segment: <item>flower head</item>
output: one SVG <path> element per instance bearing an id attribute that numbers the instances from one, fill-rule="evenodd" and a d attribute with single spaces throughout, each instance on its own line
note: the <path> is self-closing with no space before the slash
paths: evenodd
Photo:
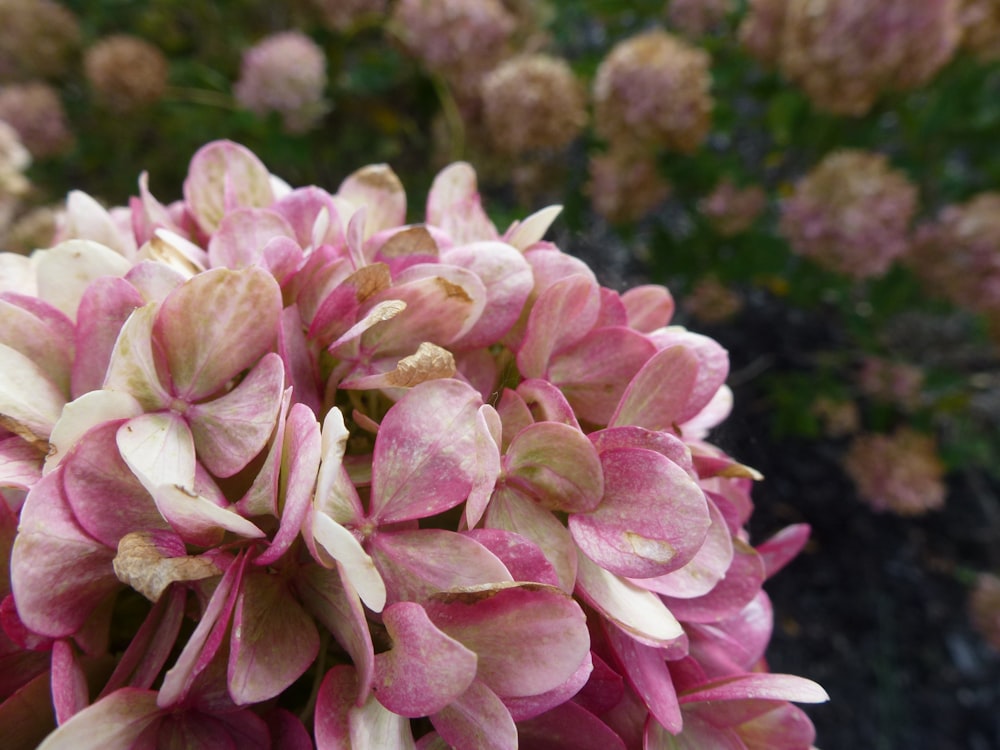
<path id="1" fill-rule="evenodd" d="M 350 30 L 358 24 L 366 21 L 380 19 L 386 14 L 387 0 L 313 0 L 313 4 L 319 12 L 326 26 L 335 31 L 341 32 Z"/>
<path id="2" fill-rule="evenodd" d="M 80 44 L 80 27 L 76 16 L 63 5 L 53 0 L 39 0 L 29 3 L 18 0 L 0 0 L 0 81 L 23 81 L 38 77 L 48 78 L 62 75 L 68 68 Z"/>
<path id="3" fill-rule="evenodd" d="M 752 226 L 766 207 L 767 197 L 763 189 L 756 185 L 739 188 L 727 178 L 718 183 L 711 193 L 699 202 L 698 207 L 700 211 L 709 221 L 714 229 L 723 236 L 729 237 L 743 233 Z"/>
<path id="4" fill-rule="evenodd" d="M 579 134 L 587 119 L 583 88 L 566 61 L 546 55 L 537 54 L 514 57 L 502 63 L 484 77 L 481 87 L 484 117 L 492 142 L 499 150 L 514 154 L 541 149 L 559 149 L 565 147 Z"/>
<path id="5" fill-rule="evenodd" d="M 688 37 L 698 37 L 703 35 L 708 31 L 718 26 L 733 9 L 734 5 L 731 0 L 670 0 L 667 6 L 666 14 L 668 25 L 678 30 Z"/>
<path id="6" fill-rule="evenodd" d="M 962 204 L 946 206 L 935 219 L 918 226 L 911 249 L 905 259 L 906 263 L 917 275 L 931 293 L 942 296 L 956 305 L 979 313 L 994 314 L 1000 311 L 1000 244 L 1000 193 L 982 193 Z"/>
<path id="7" fill-rule="evenodd" d="M 143 39 L 128 35 L 120 34 L 103 38 L 86 50 L 84 57 L 84 69 L 89 83 L 97 99 L 110 109 L 117 112 L 128 112 L 157 101 L 161 98 L 167 85 L 168 63 L 164 54 L 156 47 Z"/>
<path id="8" fill-rule="evenodd" d="M 944 506 L 946 491 L 943 481 L 944 467 L 938 456 L 934 439 L 928 435 L 906 428 L 900 428 L 891 435 L 874 433 L 859 436 L 853 440 L 844 459 L 845 469 L 857 486 L 859 495 L 876 510 L 886 510 L 902 515 L 920 515 Z"/>
<path id="9" fill-rule="evenodd" d="M 713 103 L 709 92 L 711 81 L 709 73 L 710 59 L 707 52 L 661 30 L 653 30 L 627 39 L 614 46 L 598 68 L 593 85 L 596 127 L 599 134 L 613 143 L 640 148 L 664 148 L 689 153 L 697 149 L 708 133 Z"/>
<path id="10" fill-rule="evenodd" d="M 281 115 L 285 129 L 290 133 L 303 133 L 314 127 L 326 111 L 327 105 L 323 97 L 327 81 L 325 53 L 312 39 L 298 31 L 288 31 L 274 34 L 259 42 L 244 53 L 239 79 L 234 86 L 234 93 L 240 105 L 260 115 L 275 112 Z"/>
<path id="11" fill-rule="evenodd" d="M 56 90 L 47 84 L 35 82 L 24 84 L 16 84 L 0 88 L 0 120 L 5 121 L 15 129 L 23 144 L 34 157 L 43 158 L 61 153 L 71 146 L 74 140 L 63 105 Z"/>
<path id="12" fill-rule="evenodd" d="M 660 173 L 656 161 L 652 158 L 636 154 L 630 150 L 613 150 L 609 152 L 591 154 L 588 165 L 589 177 L 587 188 L 594 211 L 612 222 L 634 222 L 650 213 L 666 200 L 670 193 L 670 186 Z"/>
<path id="13" fill-rule="evenodd" d="M 883 275 L 892 263 L 906 252 L 909 242 L 909 226 L 916 209 L 917 190 L 902 173 L 891 168 L 883 155 L 845 149 L 828 155 L 807 175 L 797 183 L 791 196 L 782 202 L 780 229 L 795 253 L 811 258 L 824 267 L 859 279 Z"/>
<path id="14" fill-rule="evenodd" d="M 1000 59 L 1000 6 L 992 0 L 959 0 L 959 18 L 962 29 L 961 42 L 962 47 L 968 50 L 981 62 L 987 63 Z"/>

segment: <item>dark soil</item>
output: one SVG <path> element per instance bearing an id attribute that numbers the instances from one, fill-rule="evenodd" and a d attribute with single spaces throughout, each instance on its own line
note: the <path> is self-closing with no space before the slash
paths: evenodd
<path id="1" fill-rule="evenodd" d="M 768 371 L 803 368 L 801 352 L 835 344 L 836 332 L 824 316 L 791 311 L 774 299 L 751 296 L 750 304 L 734 323 L 719 330 L 700 328 L 730 348 L 736 404 L 733 414 L 713 441 L 767 477 L 754 491 L 756 509 L 750 528 L 756 543 L 790 523 L 809 522 L 814 532 L 805 552 L 765 586 L 775 606 L 775 629 L 768 657 L 772 671 L 804 675 L 821 683 L 832 697 L 828 704 L 805 707 L 817 727 L 817 745 L 826 750 L 988 750 L 1000 748 L 1000 656 L 972 629 L 967 612 L 967 597 L 973 574 L 996 565 L 999 544 L 1000 484 L 979 472 L 950 477 L 946 508 L 917 519 L 875 513 L 860 501 L 838 463 L 844 446 L 836 441 L 776 439 L 771 436 L 768 404 L 762 385 L 768 374 L 757 367 L 764 362 Z"/>

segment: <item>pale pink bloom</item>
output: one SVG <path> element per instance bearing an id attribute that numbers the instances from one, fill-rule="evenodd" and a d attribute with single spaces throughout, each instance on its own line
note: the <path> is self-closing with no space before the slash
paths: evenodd
<path id="1" fill-rule="evenodd" d="M 706 137 L 710 126 L 713 103 L 710 93 L 711 81 L 709 70 L 711 61 L 708 53 L 662 30 L 654 30 L 631 37 L 616 44 L 600 64 L 593 83 L 596 132 L 615 145 L 636 148 L 663 148 L 688 153 L 695 151 Z"/>
<path id="2" fill-rule="evenodd" d="M 724 179 L 717 184 L 713 191 L 698 203 L 698 209 L 718 233 L 727 237 L 735 236 L 748 230 L 767 207 L 767 195 L 760 186 L 754 185 L 739 189 L 730 179 Z"/>
<path id="3" fill-rule="evenodd" d="M 456 88 L 460 95 L 473 95 L 483 75 L 494 67 L 509 54 L 509 45 L 516 23 L 514 17 L 499 0 L 398 0 L 392 12 L 391 20 L 394 29 L 408 50 L 431 72 L 441 76 Z"/>
<path id="4" fill-rule="evenodd" d="M 917 190 L 901 171 L 892 169 L 885 155 L 844 149 L 828 155 L 810 172 L 797 182 L 791 195 L 781 202 L 780 232 L 790 243 L 793 252 L 809 258 L 825 268 L 860 279 L 881 276 L 908 249 L 910 224 L 916 210 Z"/>
<path id="5" fill-rule="evenodd" d="M 96 98 L 111 110 L 125 113 L 154 103 L 162 97 L 167 86 L 168 64 L 166 56 L 156 46 L 138 37 L 122 34 L 103 37 L 85 51 L 83 64 L 87 80 Z"/>
<path id="6" fill-rule="evenodd" d="M 34 157 L 42 158 L 60 154 L 72 146 L 74 140 L 65 111 L 56 89 L 43 82 L 24 83 L 0 87 L 0 120 L 4 120 L 16 130 L 23 144 Z"/>
<path id="7" fill-rule="evenodd" d="M 935 441 L 932 437 L 908 428 L 900 428 L 890 435 L 877 433 L 861 435 L 853 440 L 844 458 L 844 467 L 856 486 L 860 497 L 876 510 L 883 511 L 887 510 L 902 515 L 918 515 L 941 508 L 945 502 L 946 488 L 943 481 L 944 467 L 938 455 Z"/>
<path id="8" fill-rule="evenodd" d="M 586 188 L 595 211 L 609 221 L 620 223 L 636 221 L 651 213 L 665 201 L 670 193 L 670 186 L 661 174 L 654 158 L 637 154 L 627 148 L 603 153 L 593 153 L 589 158 L 588 169 L 590 178 Z"/>
<path id="9" fill-rule="evenodd" d="M 518 153 L 542 149 L 562 149 L 579 135 L 587 120 L 584 89 L 565 60 L 546 55 L 537 54 L 514 57 L 502 63 L 484 77 L 481 87 L 484 119 L 493 145 L 503 152 Z"/>
<path id="10" fill-rule="evenodd" d="M 697 280 L 689 295 L 684 299 L 684 309 L 698 321 L 707 324 L 722 323 L 737 315 L 743 307 L 743 298 L 739 293 L 712 276 L 706 276 Z"/>
<path id="11" fill-rule="evenodd" d="M 911 410 L 920 404 L 925 377 L 923 370 L 917 366 L 902 362 L 896 362 L 876 357 L 866 357 L 857 376 L 859 390 L 865 395 L 880 401 L 895 405 L 904 410 Z"/>
<path id="12" fill-rule="evenodd" d="M 67 71 L 80 44 L 81 33 L 78 18 L 62 4 L 51 0 L 35 0 L 29 3 L 18 0 L 0 0 L 0 81 L 19 81 L 60 76 Z"/>
<path id="13" fill-rule="evenodd" d="M 930 293 L 941 296 L 960 307 L 986 314 L 994 314 L 1000 310 L 1000 199 L 999 193 L 982 193 L 964 203 L 945 207 L 934 220 L 922 224 L 917 228 L 911 250 L 906 257 L 906 263 L 924 283 Z"/>
<path id="14" fill-rule="evenodd" d="M 993 574 L 983 573 L 978 575 L 969 597 L 968 606 L 973 626 L 992 647 L 1000 651 L 1000 578 Z"/>
<path id="15" fill-rule="evenodd" d="M 286 131 L 290 133 L 302 133 L 314 128 L 329 107 L 323 97 L 327 82 L 325 53 L 311 38 L 298 31 L 287 31 L 274 34 L 260 41 L 244 53 L 239 80 L 234 84 L 234 95 L 241 106 L 262 116 L 274 112 L 280 115 Z"/>
<path id="16" fill-rule="evenodd" d="M 864 0 L 757 0 L 743 23 L 741 37 L 751 53 L 768 63 L 775 63 L 784 76 L 801 87 L 817 107 L 833 113 L 857 116 L 866 114 L 883 92 L 915 89 L 929 82 L 954 54 L 960 36 L 957 0 L 930 0 L 916 4 L 906 0 L 888 0 L 874 4 Z"/>

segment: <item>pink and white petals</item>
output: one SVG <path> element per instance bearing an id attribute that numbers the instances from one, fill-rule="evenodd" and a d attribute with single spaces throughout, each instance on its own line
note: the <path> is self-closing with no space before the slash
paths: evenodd
<path id="1" fill-rule="evenodd" d="M 97 242 L 82 239 L 65 241 L 48 250 L 39 251 L 36 268 L 38 291 L 38 297 L 60 310 L 71 320 L 76 321 L 78 307 L 89 285 L 100 277 L 109 276 L 122 277 L 132 268 L 132 263 L 114 250 Z"/>
<path id="2" fill-rule="evenodd" d="M 468 163 L 458 162 L 447 167 L 436 176 L 428 196 L 426 215 L 428 223 L 445 231 L 456 245 L 477 241 L 498 239 L 498 232 L 482 207 L 475 171 Z"/>
<path id="3" fill-rule="evenodd" d="M 404 188 L 398 177 L 387 164 L 365 166 L 350 175 L 339 186 L 336 196 L 357 208 L 365 208 L 365 224 L 364 239 L 368 239 L 375 233 L 402 225 L 406 219 L 406 197 Z"/>
<path id="4" fill-rule="evenodd" d="M 450 747 L 473 748 L 480 750 L 517 750 L 517 732 L 513 719 L 501 700 L 489 687 L 477 680 L 473 682 L 465 693 L 442 710 L 429 718 L 440 736 Z"/>
<path id="5" fill-rule="evenodd" d="M 392 643 L 392 649 L 375 656 L 375 679 L 373 688 L 380 703 L 394 713 L 413 718 L 429 715 L 441 710 L 458 698 L 469 688 L 476 676 L 477 658 L 475 653 L 441 631 L 431 622 L 422 606 L 413 602 L 399 602 L 384 609 L 383 620 Z"/>
<path id="6" fill-rule="evenodd" d="M 351 667 L 344 665 L 335 667 L 328 672 L 321 683 L 317 698 L 315 716 L 316 750 L 365 750 L 369 748 L 381 748 L 385 750 L 416 750 L 408 719 L 386 709 L 372 696 L 360 698 L 355 670 Z"/>
<path id="7" fill-rule="evenodd" d="M 123 750 L 134 747 L 145 730 L 159 718 L 160 711 L 156 701 L 157 695 L 156 691 L 124 687 L 76 714 L 46 738 L 39 748 L 46 750 Z"/>
<path id="8" fill-rule="evenodd" d="M 40 366 L 20 352 L 0 343 L 0 425 L 29 442 L 43 447 L 67 400 L 63 391 L 51 380 Z"/>
<path id="9" fill-rule="evenodd" d="M 193 156 L 183 188 L 186 204 L 201 230 L 207 234 L 214 233 L 227 213 L 240 207 L 265 208 L 271 205 L 275 198 L 269 173 L 266 168 L 254 154 L 241 145 L 228 141 L 216 141 L 203 147 Z"/>

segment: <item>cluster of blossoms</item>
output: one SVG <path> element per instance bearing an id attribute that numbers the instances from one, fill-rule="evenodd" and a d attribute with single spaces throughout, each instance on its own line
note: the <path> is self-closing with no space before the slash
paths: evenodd
<path id="1" fill-rule="evenodd" d="M 31 162 L 31 156 L 21 142 L 15 129 L 0 119 L 0 234 L 5 231 L 12 219 L 23 195 L 28 191 L 30 184 L 24 174 Z"/>
<path id="2" fill-rule="evenodd" d="M 84 69 L 87 80 L 97 100 L 109 109 L 118 113 L 127 113 L 159 101 L 163 95 L 167 85 L 169 65 L 166 57 L 161 50 L 141 38 L 125 34 L 117 34 L 100 39 L 86 50 L 84 57 Z"/>
<path id="3" fill-rule="evenodd" d="M 902 172 L 892 169 L 884 155 L 854 150 L 841 150 L 828 155 L 808 174 L 797 183 L 792 194 L 782 202 L 779 229 L 795 253 L 810 258 L 825 268 L 859 279 L 881 276 L 908 249 L 910 224 L 917 207 L 917 189 Z"/>
<path id="4" fill-rule="evenodd" d="M 710 57 L 706 51 L 662 30 L 651 30 L 615 44 L 598 68 L 593 85 L 595 128 L 611 145 L 639 150 L 666 149 L 692 154 L 701 144 L 709 132 L 713 102 L 711 96 Z"/>
<path id="5" fill-rule="evenodd" d="M 589 181 L 587 187 L 593 209 L 609 221 L 625 223 L 635 221 L 651 212 L 669 197 L 672 188 L 662 175 L 654 158 L 637 158 L 633 152 L 614 149 L 608 152 L 592 154 L 588 160 Z"/>
<path id="6" fill-rule="evenodd" d="M 835 398 L 828 396 L 819 396 L 811 403 L 810 412 L 819 422 L 823 434 L 834 439 L 845 437 L 860 430 L 861 416 L 857 404 L 852 400 Z"/>
<path id="7" fill-rule="evenodd" d="M 751 0 L 750 11 L 741 24 L 740 35 L 746 50 L 766 64 L 776 66 L 786 78 L 800 86 L 818 108 L 837 114 L 860 116 L 866 114 L 883 92 L 914 89 L 926 84 L 952 57 L 960 39 L 961 31 L 956 0 L 885 0 L 875 3 L 864 0 Z"/>
<path id="8" fill-rule="evenodd" d="M 944 467 L 938 455 L 934 439 L 929 435 L 907 428 L 899 428 L 892 435 L 875 433 L 861 435 L 852 440 L 844 459 L 844 467 L 856 486 L 860 497 L 878 511 L 888 511 L 907 516 L 919 515 L 943 507 L 946 491 L 943 481 Z"/>
<path id="9" fill-rule="evenodd" d="M 409 52 L 415 56 L 426 69 L 446 80 L 459 97 L 475 99 L 483 76 L 509 55 L 512 36 L 517 26 L 517 20 L 499 0 L 398 0 L 393 9 L 390 20 L 393 29 Z"/>
<path id="10" fill-rule="evenodd" d="M 21 141 L 34 158 L 44 158 L 62 153 L 72 146 L 75 140 L 69 125 L 68 118 L 57 90 L 49 84 L 38 81 L 21 84 L 16 84 L 0 87 L 0 119 L 6 122 L 16 130 Z"/>
<path id="11" fill-rule="evenodd" d="M 543 54 L 513 56 L 484 76 L 480 89 L 483 107 L 483 117 L 492 143 L 500 152 L 517 154 L 545 149 L 557 150 L 566 147 L 579 135 L 587 121 L 585 91 L 566 60 Z"/>
<path id="12" fill-rule="evenodd" d="M 930 292 L 943 297 L 959 307 L 992 317 L 1000 316 L 1000 193 L 981 193 L 965 203 L 945 207 L 934 220 L 921 225 L 916 229 L 911 249 L 906 259 L 909 266 L 923 282 Z"/>
<path id="13" fill-rule="evenodd" d="M 70 66 L 80 46 L 81 34 L 79 23 L 74 14 L 62 5 L 52 0 L 0 0 L 0 81 L 24 81 L 36 78 L 47 78 L 62 75 Z"/>
<path id="14" fill-rule="evenodd" d="M 699 37 L 719 26 L 733 9 L 734 5 L 733 0 L 670 0 L 666 10 L 666 16 L 668 25 L 689 37 Z"/>
<path id="15" fill-rule="evenodd" d="M 286 31 L 270 35 L 246 51 L 243 55 L 239 79 L 234 86 L 234 95 L 241 106 L 259 115 L 280 114 L 285 132 L 293 134 L 303 133 L 314 127 L 328 109 L 324 96 L 327 80 L 325 52 L 308 36 L 298 31 Z"/>
<path id="16" fill-rule="evenodd" d="M 723 179 L 716 186 L 711 193 L 699 202 L 698 207 L 701 214 L 707 219 L 718 234 L 727 237 L 735 236 L 747 231 L 764 211 L 767 205 L 767 194 L 758 184 L 739 189 L 730 179 Z"/>
<path id="17" fill-rule="evenodd" d="M 969 612 L 973 626 L 992 647 L 1000 651 L 1000 577 L 986 572 L 978 576 L 969 597 Z"/>
<path id="18" fill-rule="evenodd" d="M 809 748 L 815 736 L 809 719 L 788 701 L 822 701 L 823 689 L 803 678 L 768 673 L 762 659 L 773 621 L 762 583 L 800 550 L 809 530 L 796 525 L 754 548 L 745 531 L 754 474 L 704 440 L 730 408 L 726 353 L 715 341 L 670 324 L 674 303 L 666 288 L 645 285 L 620 294 L 599 285 L 589 267 L 541 239 L 559 210 L 546 208 L 500 234 L 481 207 L 473 169 L 459 162 L 439 173 L 429 194 L 424 223 L 407 225 L 404 188 L 388 166 L 369 166 L 347 177 L 334 195 L 316 187 L 292 189 L 237 143 L 215 142 L 193 156 L 181 200 L 164 206 L 149 193 L 145 174 L 129 207 L 107 211 L 82 192 L 70 193 L 61 243 L 29 256 L 0 254 L 0 457 L 0 539 L 11 576 L 0 581 L 0 658 L 4 661 L 0 731 L 24 733 L 22 705 L 44 720 L 46 702 L 57 726 L 42 748 L 78 748 L 83 737 L 104 747 L 487 748 Z"/>
<path id="19" fill-rule="evenodd" d="M 924 371 L 918 366 L 903 362 L 894 361 L 879 357 L 870 356 L 865 358 L 857 375 L 857 383 L 859 391 L 866 396 L 885 403 L 894 405 L 905 411 L 911 411 L 919 406 L 923 393 L 925 377 Z"/>

